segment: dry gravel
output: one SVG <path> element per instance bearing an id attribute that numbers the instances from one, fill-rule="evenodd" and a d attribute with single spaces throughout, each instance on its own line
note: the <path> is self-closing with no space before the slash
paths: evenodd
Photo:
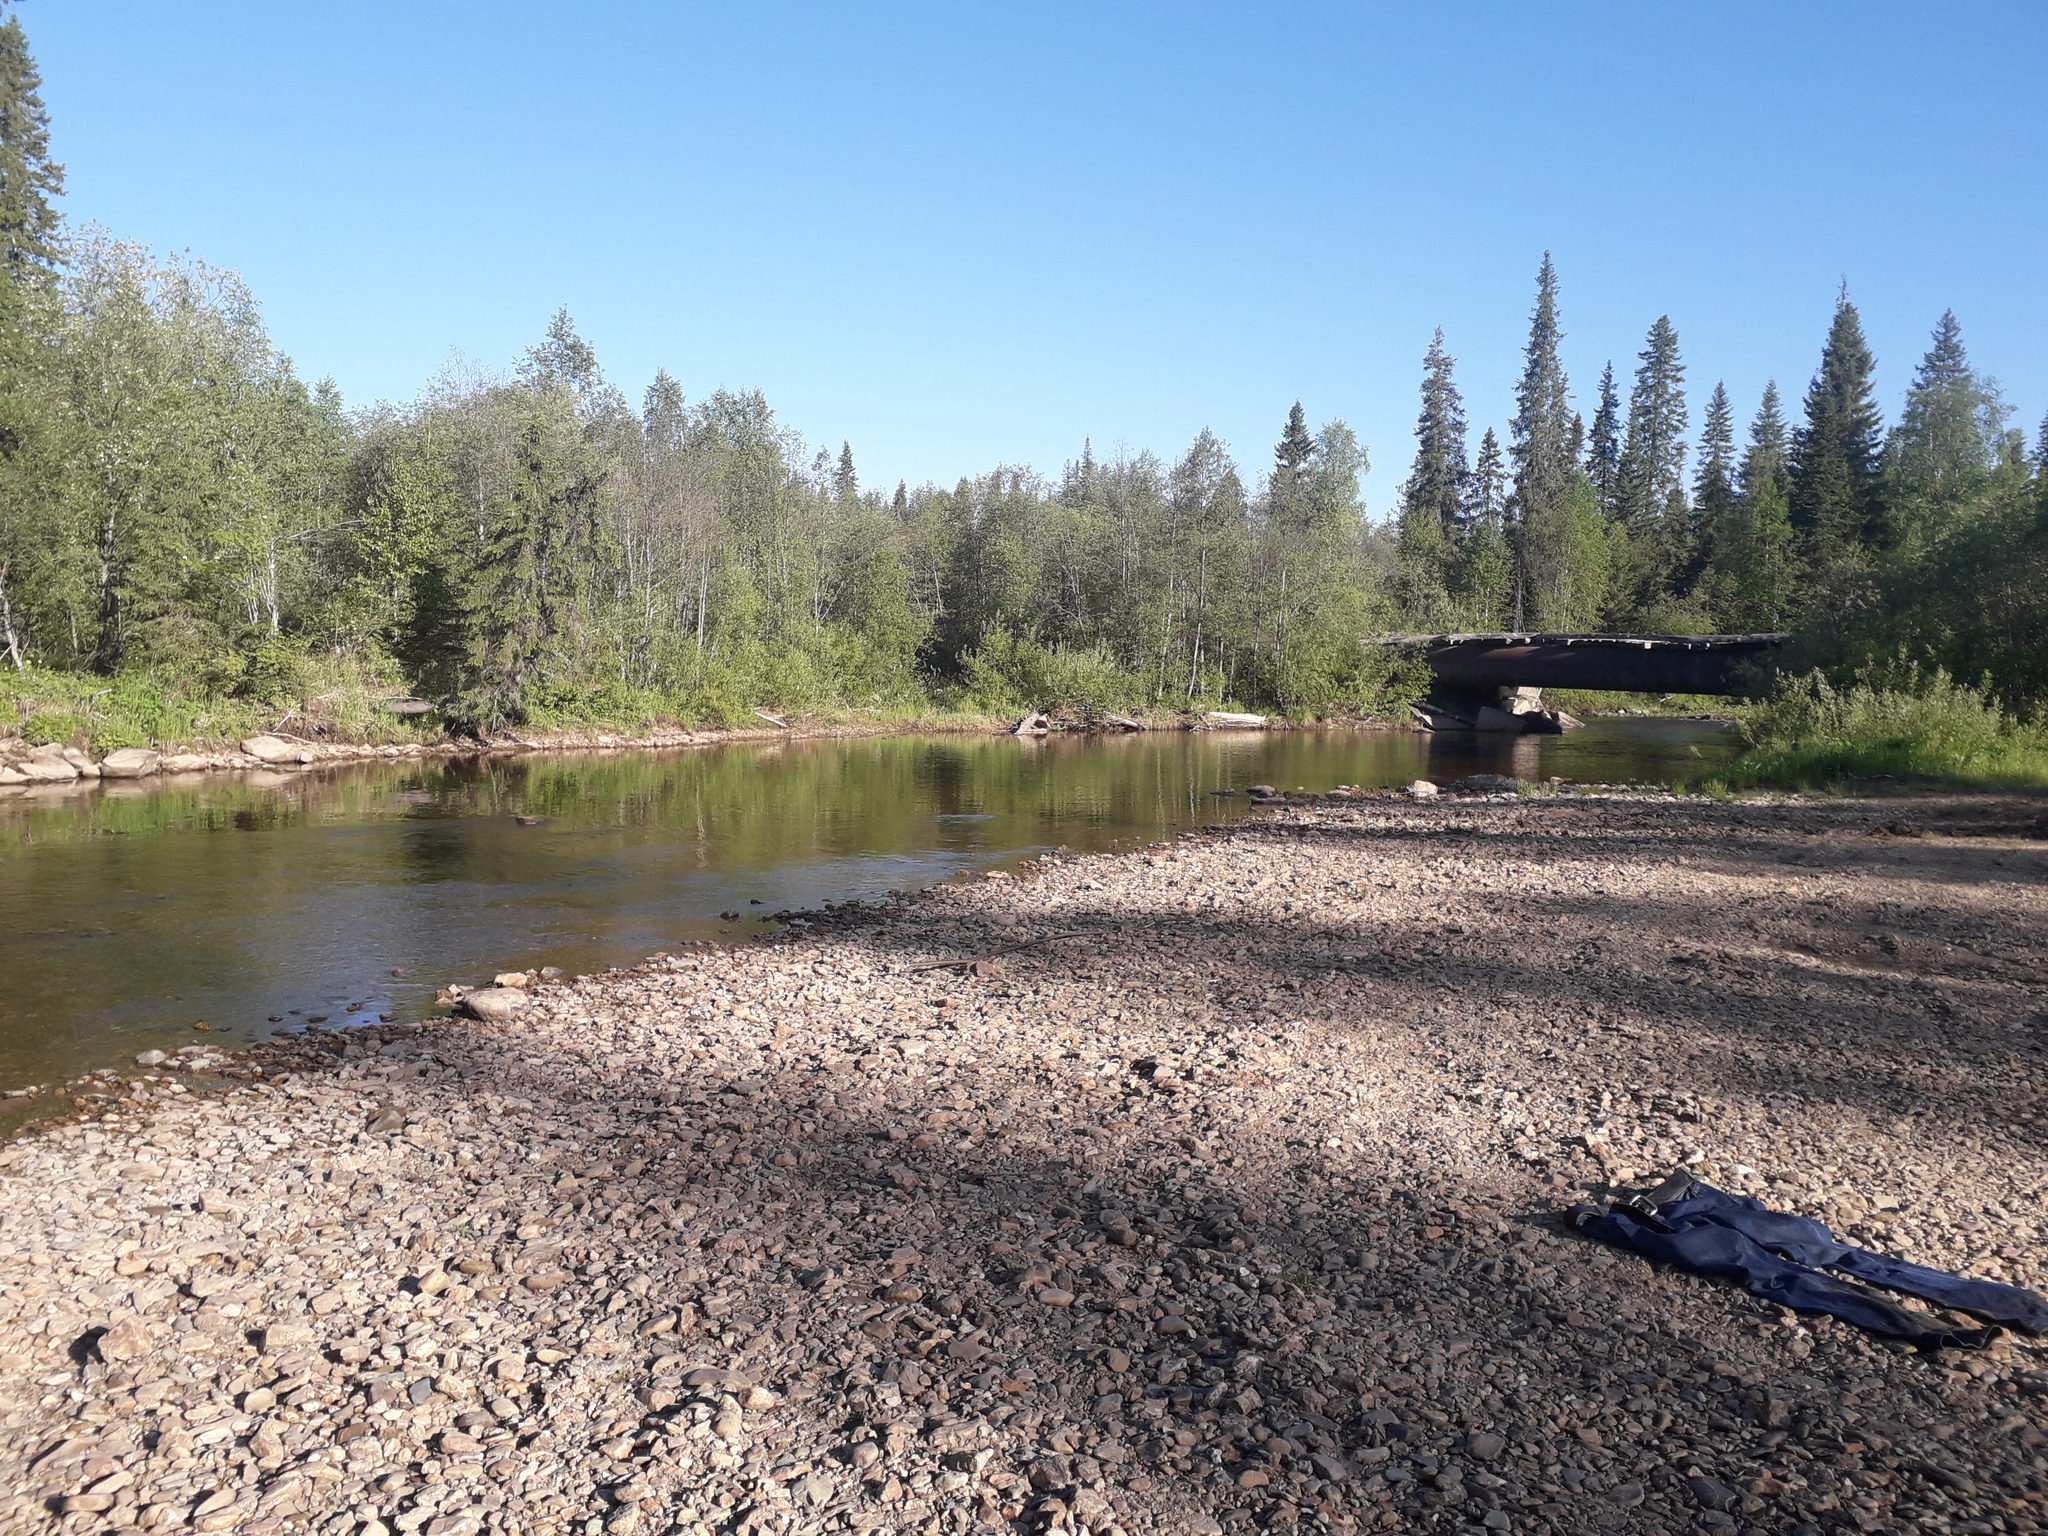
<path id="1" fill-rule="evenodd" d="M 1065 859 L 871 909 L 829 912 L 771 945 L 682 955 L 536 992 L 514 1021 L 355 1031 L 268 1057 L 263 1079 L 203 1087 L 170 1067 L 139 1074 L 92 1121 L 30 1134 L 0 1153 L 0 1527 L 343 1533 L 1092 1530 L 2038 1531 L 2046 1519 L 2048 1364 L 2034 1340 L 1923 1357 L 1589 1245 L 1558 1219 L 1585 1191 L 1686 1163 L 1910 1258 L 2038 1286 L 2042 1273 L 2045 830 L 2037 806 L 1983 801 L 1740 805 L 1569 795 L 1295 807 L 1133 855 Z M 1076 932 L 969 972 L 907 968 Z"/>

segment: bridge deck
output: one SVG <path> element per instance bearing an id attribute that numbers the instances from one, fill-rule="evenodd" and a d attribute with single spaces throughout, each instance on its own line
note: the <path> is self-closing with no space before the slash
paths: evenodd
<path id="1" fill-rule="evenodd" d="M 1552 687 L 1618 691 L 1725 695 L 1753 693 L 1767 686 L 1770 659 L 1791 638 L 1784 634 L 1709 635 L 1693 636 L 1505 632 L 1493 633 L 1390 636 L 1387 644 L 1419 649 L 1442 689 L 1477 692 L 1506 687 Z"/>

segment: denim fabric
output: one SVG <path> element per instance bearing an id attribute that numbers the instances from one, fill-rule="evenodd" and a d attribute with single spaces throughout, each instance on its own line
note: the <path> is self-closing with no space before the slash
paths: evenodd
<path id="1" fill-rule="evenodd" d="M 2048 1303 L 2035 1293 L 1991 1282 L 1966 1279 L 1838 1243 L 1822 1223 L 1770 1210 L 1756 1201 L 1695 1182 L 1683 1195 L 1658 1207 L 1656 1222 L 1620 1208 L 1586 1222 L 1583 1230 L 1606 1241 L 1683 1268 L 1737 1281 L 1752 1295 L 1797 1310 L 1832 1315 L 1873 1333 L 1923 1343 L 1977 1344 L 1985 1341 L 1986 1330 L 1950 1330 L 1928 1315 L 1908 1311 L 1876 1295 L 1820 1272 L 1829 1269 L 1980 1317 L 2037 1331 L 2048 1330 Z"/>

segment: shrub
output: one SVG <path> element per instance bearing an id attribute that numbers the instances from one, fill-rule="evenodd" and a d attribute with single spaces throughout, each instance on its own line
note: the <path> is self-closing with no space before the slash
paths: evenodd
<path id="1" fill-rule="evenodd" d="M 1851 686 L 1837 689 L 1818 671 L 1784 681 L 1775 695 L 1749 713 L 1742 727 L 1752 750 L 1729 769 L 1728 783 L 1804 787 L 1861 778 L 1887 778 L 1989 786 L 2048 782 L 2048 730 L 2008 714 L 1987 690 L 1957 683 L 1943 670 L 1908 664 L 1867 671 Z"/>

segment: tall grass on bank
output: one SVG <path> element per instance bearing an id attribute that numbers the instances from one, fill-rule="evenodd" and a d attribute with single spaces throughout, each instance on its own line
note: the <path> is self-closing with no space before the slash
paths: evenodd
<path id="1" fill-rule="evenodd" d="M 1819 671 L 1785 681 L 1774 696 L 1749 711 L 1742 724 L 1750 749 L 1718 777 L 1725 787 L 1821 788 L 1849 781 L 1883 779 L 1962 788 L 2010 788 L 2048 786 L 2048 725 L 2011 716 L 1988 691 L 1956 682 L 1943 670 L 1908 666 L 1883 674 L 1867 674 L 1851 686 L 1837 689 Z"/>

